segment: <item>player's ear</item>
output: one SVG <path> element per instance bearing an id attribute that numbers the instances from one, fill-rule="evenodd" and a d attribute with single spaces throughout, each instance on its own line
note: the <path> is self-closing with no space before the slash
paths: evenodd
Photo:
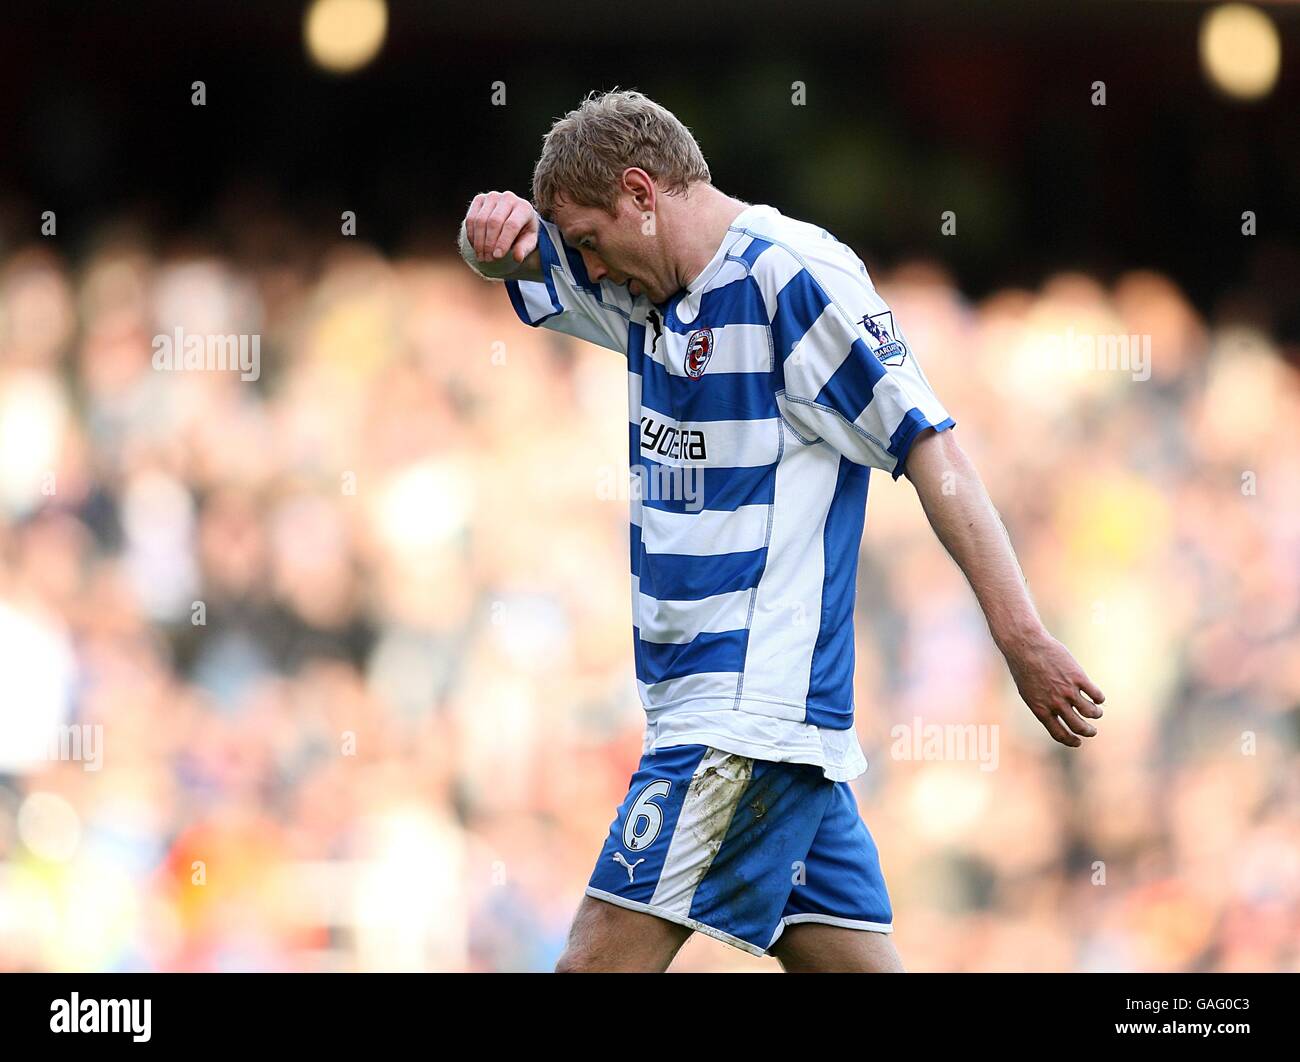
<path id="1" fill-rule="evenodd" d="M 629 167 L 622 173 L 622 188 L 632 196 L 634 206 L 638 212 L 645 213 L 655 211 L 656 191 L 653 179 L 643 170 L 637 167 Z"/>

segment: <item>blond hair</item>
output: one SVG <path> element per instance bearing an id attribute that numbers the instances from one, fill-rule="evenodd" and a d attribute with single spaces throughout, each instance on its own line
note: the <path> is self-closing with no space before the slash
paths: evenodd
<path id="1" fill-rule="evenodd" d="M 671 194 L 683 191 L 693 182 L 712 182 L 709 168 L 693 135 L 671 112 L 636 90 L 614 90 L 602 94 L 590 93 L 577 108 L 556 121 L 544 139 L 542 152 L 533 174 L 534 207 L 544 216 L 550 217 L 559 198 L 576 205 L 600 207 L 612 214 L 622 174 L 628 167 L 639 167 L 652 177 L 659 189 Z"/>

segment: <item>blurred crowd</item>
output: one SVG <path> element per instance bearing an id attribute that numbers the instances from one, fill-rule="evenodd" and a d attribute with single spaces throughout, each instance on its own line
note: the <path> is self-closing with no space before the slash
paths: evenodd
<path id="1" fill-rule="evenodd" d="M 283 218 L 265 218 L 236 237 L 158 242 L 145 227 L 108 226 L 70 258 L 56 239 L 6 248 L 0 259 L 0 970 L 544 970 L 551 966 L 640 751 L 643 724 L 633 681 L 627 547 L 625 367 L 618 355 L 517 323 L 501 287 L 477 280 L 451 253 L 389 256 L 342 237 L 323 247 Z M 1106 281 L 1070 273 L 970 302 L 936 264 L 911 262 L 872 272 L 1000 508 L 1044 618 L 1108 695 L 1100 736 L 1076 751 L 1056 746 L 1020 702 L 963 578 L 929 531 L 909 482 L 873 475 L 861 556 L 857 619 L 856 724 L 872 767 L 853 787 L 882 854 L 903 962 L 912 970 L 1300 970 L 1300 453 L 1286 425 L 1300 423 L 1300 378 L 1264 327 L 1245 317 L 1214 319 L 1163 276 L 1137 270 Z M 155 368 L 156 340 L 184 333 L 260 336 L 260 373 Z M 971 723 L 997 738 L 996 764 L 953 755 L 915 758 L 910 733 Z M 1149 364 L 1089 364 L 1050 355 L 1078 337 L 1149 337 Z M 777 966 L 698 936 L 680 954 L 677 970 L 766 970 Z"/>

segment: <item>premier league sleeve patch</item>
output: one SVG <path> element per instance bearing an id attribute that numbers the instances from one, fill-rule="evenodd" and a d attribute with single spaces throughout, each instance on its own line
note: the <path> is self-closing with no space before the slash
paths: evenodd
<path id="1" fill-rule="evenodd" d="M 873 352 L 882 364 L 889 367 L 897 367 L 903 364 L 908 353 L 906 345 L 900 340 L 895 338 L 895 328 L 891 311 L 884 311 L 876 314 L 864 316 L 860 322 L 876 345 Z"/>

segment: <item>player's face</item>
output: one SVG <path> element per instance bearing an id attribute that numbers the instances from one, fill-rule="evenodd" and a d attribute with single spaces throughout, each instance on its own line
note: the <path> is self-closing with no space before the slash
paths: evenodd
<path id="1" fill-rule="evenodd" d="M 656 254 L 660 250 L 642 212 L 637 209 L 631 196 L 619 196 L 613 215 L 601 208 L 577 205 L 561 201 L 555 208 L 552 219 L 559 228 L 566 242 L 580 252 L 589 276 L 594 282 L 605 278 L 618 285 L 626 284 L 633 295 L 646 294 L 652 302 L 663 303 L 673 294 Z"/>

